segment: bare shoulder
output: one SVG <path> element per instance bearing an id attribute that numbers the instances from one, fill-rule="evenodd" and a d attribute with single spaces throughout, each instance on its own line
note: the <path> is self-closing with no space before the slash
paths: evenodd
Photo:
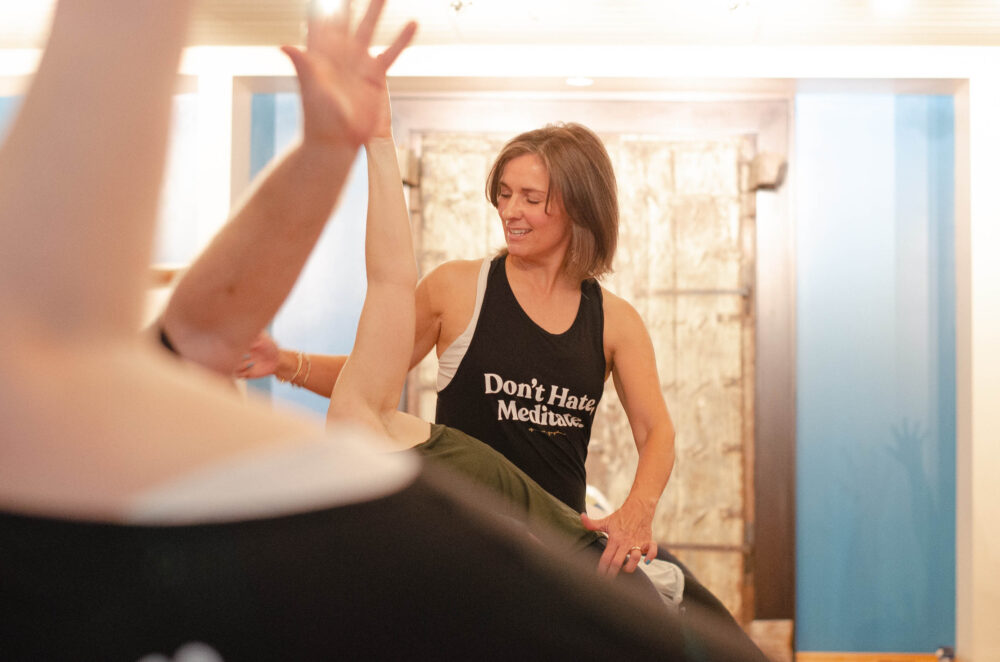
<path id="1" fill-rule="evenodd" d="M 445 262 L 439 265 L 426 274 L 422 280 L 434 285 L 444 285 L 465 282 L 476 279 L 482 264 L 482 259 L 473 260 L 454 260 Z"/>
<path id="2" fill-rule="evenodd" d="M 418 285 L 416 294 L 417 312 L 417 332 L 418 342 L 431 331 L 431 341 L 426 341 L 426 347 L 420 347 L 416 350 L 421 356 L 433 345 L 437 346 L 441 352 L 465 329 L 472 317 L 475 305 L 478 276 L 482 264 L 481 260 L 456 260 L 443 263 L 425 275 Z"/>
<path id="3" fill-rule="evenodd" d="M 602 287 L 604 307 L 605 329 L 605 341 L 628 341 L 635 338 L 636 333 L 645 334 L 645 325 L 640 315 L 633 305 L 623 298 L 615 294 L 606 288 Z"/>
<path id="4" fill-rule="evenodd" d="M 443 263 L 426 274 L 420 281 L 418 288 L 432 301 L 437 302 L 436 308 L 448 308 L 448 302 L 465 299 L 470 296 L 474 299 L 477 280 L 482 260 L 455 260 Z"/>

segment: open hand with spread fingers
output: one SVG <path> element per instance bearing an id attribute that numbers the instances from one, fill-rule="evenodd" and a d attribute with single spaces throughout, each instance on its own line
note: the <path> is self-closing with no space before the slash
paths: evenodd
<path id="1" fill-rule="evenodd" d="M 303 108 L 303 141 L 341 142 L 346 140 L 353 148 L 362 145 L 384 121 L 380 116 L 384 112 L 385 73 L 413 38 L 417 27 L 415 22 L 408 22 L 385 51 L 376 56 L 370 54 L 369 49 L 376 24 L 386 0 L 373 0 L 355 30 L 350 27 L 350 2 L 345 0 L 340 10 L 328 16 L 314 15 L 310 18 L 305 50 L 289 46 L 281 48 L 294 64 L 299 81 Z"/>

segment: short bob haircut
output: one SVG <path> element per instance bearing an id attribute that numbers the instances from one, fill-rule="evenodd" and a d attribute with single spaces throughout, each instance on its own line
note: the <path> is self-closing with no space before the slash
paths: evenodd
<path id="1" fill-rule="evenodd" d="M 486 181 L 486 196 L 495 208 L 498 203 L 501 177 L 508 162 L 523 155 L 535 154 L 546 167 L 549 179 L 545 211 L 553 198 L 561 203 L 572 224 L 572 238 L 563 268 L 567 274 L 582 280 L 598 278 L 612 271 L 612 263 L 617 244 L 619 214 L 616 181 L 611 161 L 601 140 L 589 129 L 579 124 L 568 123 L 550 125 L 520 134 L 508 142 L 496 157 Z"/>

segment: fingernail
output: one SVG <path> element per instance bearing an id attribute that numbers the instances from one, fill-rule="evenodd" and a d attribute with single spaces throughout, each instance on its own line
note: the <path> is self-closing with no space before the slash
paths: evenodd
<path id="1" fill-rule="evenodd" d="M 255 362 L 250 362 L 246 367 L 247 371 L 255 365 Z"/>
<path id="2" fill-rule="evenodd" d="M 653 559 L 651 558 L 646 558 L 645 560 L 645 564 L 648 565 L 652 562 Z"/>
<path id="3" fill-rule="evenodd" d="M 250 354 L 244 354 L 242 358 L 245 360 L 249 359 L 250 358 Z"/>

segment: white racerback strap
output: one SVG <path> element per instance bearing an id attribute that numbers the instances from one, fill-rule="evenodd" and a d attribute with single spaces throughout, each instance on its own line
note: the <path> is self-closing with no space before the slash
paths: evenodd
<path id="1" fill-rule="evenodd" d="M 466 328 L 439 357 L 439 367 L 437 379 L 437 392 L 442 391 L 451 382 L 469 347 L 476 328 L 484 297 L 491 262 L 491 258 L 487 257 L 483 259 L 477 282 L 477 290 L 473 313 L 469 323 Z"/>

